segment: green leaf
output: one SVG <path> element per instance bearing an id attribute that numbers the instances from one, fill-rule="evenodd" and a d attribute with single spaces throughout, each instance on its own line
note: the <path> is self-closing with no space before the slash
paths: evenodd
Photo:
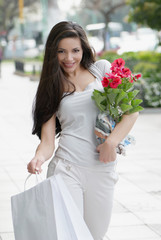
<path id="1" fill-rule="evenodd" d="M 93 94 L 98 93 L 101 95 L 102 95 L 102 92 L 96 89 L 94 89 Z"/>
<path id="2" fill-rule="evenodd" d="M 133 108 L 131 105 L 123 104 L 121 104 L 120 107 L 123 113 L 127 112 L 128 111 Z"/>
<path id="3" fill-rule="evenodd" d="M 126 92 L 132 87 L 133 83 L 129 82 L 125 83 L 123 86 L 123 90 Z"/>
<path id="4" fill-rule="evenodd" d="M 135 107 L 130 110 L 129 109 L 129 114 L 130 114 L 144 110 L 144 108 L 140 106 L 136 106 L 138 107 Z"/>
<path id="5" fill-rule="evenodd" d="M 124 98 L 123 100 L 122 98 L 122 103 L 129 104 L 129 99 L 128 98 Z"/>
<path id="6" fill-rule="evenodd" d="M 114 119 L 118 116 L 119 112 L 118 114 L 118 109 L 116 108 L 111 108 L 110 111 L 111 114 Z"/>
<path id="7" fill-rule="evenodd" d="M 141 99 L 135 99 L 131 101 L 131 105 L 134 107 L 138 106 L 139 104 L 143 102 Z"/>
<path id="8" fill-rule="evenodd" d="M 100 103 L 105 106 L 106 109 L 107 103 L 107 99 L 105 99 Z"/>
<path id="9" fill-rule="evenodd" d="M 93 94 L 94 97 L 98 95 L 102 95 L 104 94 L 100 91 L 96 89 L 94 89 Z"/>
<path id="10" fill-rule="evenodd" d="M 117 94 L 111 93 L 107 95 L 107 97 L 111 105 L 112 103 L 112 106 L 115 102 L 115 101 Z"/>
<path id="11" fill-rule="evenodd" d="M 110 104 L 113 105 L 115 104 L 116 98 L 120 90 L 118 89 L 111 89 L 113 88 L 109 89 L 108 90 L 106 94 L 106 97 Z"/>
<path id="12" fill-rule="evenodd" d="M 104 93 L 107 93 L 108 89 L 107 87 L 104 87 Z"/>
<path id="13" fill-rule="evenodd" d="M 135 98 L 135 97 L 139 92 L 139 90 L 133 90 L 135 91 L 128 92 L 128 96 L 129 100 L 130 101 Z"/>
<path id="14" fill-rule="evenodd" d="M 115 88 L 112 88 L 108 89 L 107 93 L 111 93 L 118 94 L 120 91 L 120 89 Z"/>
<path id="15" fill-rule="evenodd" d="M 120 89 L 120 93 L 118 94 L 116 98 L 115 105 L 118 105 L 120 101 L 124 99 L 125 97 L 126 99 L 127 93 Z"/>
<path id="16" fill-rule="evenodd" d="M 99 110 L 103 112 L 104 111 L 106 110 L 106 106 L 104 105 L 104 101 L 106 101 L 106 97 L 101 94 L 103 93 L 97 90 L 95 90 L 94 89 L 92 98 L 95 102 L 95 103 L 99 109 Z"/>

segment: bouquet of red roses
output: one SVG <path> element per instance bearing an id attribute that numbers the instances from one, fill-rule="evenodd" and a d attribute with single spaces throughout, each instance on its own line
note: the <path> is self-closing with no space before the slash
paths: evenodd
<path id="1" fill-rule="evenodd" d="M 99 144 L 103 142 L 109 135 L 114 127 L 116 123 L 120 121 L 123 114 L 130 114 L 136 112 L 142 111 L 144 107 L 140 106 L 142 99 L 137 99 L 136 96 L 140 91 L 134 89 L 134 84 L 141 76 L 141 74 L 132 74 L 129 68 L 125 68 L 125 61 L 121 58 L 115 60 L 111 65 L 111 72 L 106 74 L 103 78 L 102 83 L 104 90 L 103 92 L 95 89 L 92 97 L 100 111 L 100 113 L 97 117 L 96 122 L 95 133 L 98 140 Z M 125 154 L 125 146 L 129 145 L 130 143 L 134 142 L 134 138 L 129 135 L 117 146 L 117 152 L 121 154 Z"/>

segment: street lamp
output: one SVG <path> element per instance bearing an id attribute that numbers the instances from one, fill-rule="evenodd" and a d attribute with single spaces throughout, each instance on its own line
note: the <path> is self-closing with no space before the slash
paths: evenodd
<path id="1" fill-rule="evenodd" d="M 18 0 L 19 8 L 19 13 L 20 27 L 21 35 L 23 35 L 24 31 L 23 24 L 24 20 L 23 11 L 24 4 L 24 0 Z"/>

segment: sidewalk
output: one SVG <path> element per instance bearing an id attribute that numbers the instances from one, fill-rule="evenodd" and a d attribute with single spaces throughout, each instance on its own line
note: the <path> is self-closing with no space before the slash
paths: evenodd
<path id="1" fill-rule="evenodd" d="M 157 111 L 146 111 L 140 115 L 131 133 L 136 139 L 136 145 L 129 147 L 126 157 L 119 157 L 117 169 L 119 176 L 119 180 L 116 185 L 115 198 L 112 218 L 110 226 L 108 231 L 106 240 L 161 240 L 161 143 L 161 109 Z M 0 240 L 14 240 L 11 215 L 10 200 L 11 196 L 24 190 L 24 182 L 28 174 L 26 166 L 33 156 L 39 140 L 36 136 L 31 135 L 32 126 L 31 109 L 32 103 L 37 87 L 38 82 L 32 82 L 26 77 L 19 77 L 13 74 L 15 67 L 11 64 L 2 64 L 2 78 L 0 78 L 0 160 Z M 29 180 L 28 187 L 35 182 L 34 176 Z M 44 166 L 44 176 L 46 172 L 48 161 Z"/>

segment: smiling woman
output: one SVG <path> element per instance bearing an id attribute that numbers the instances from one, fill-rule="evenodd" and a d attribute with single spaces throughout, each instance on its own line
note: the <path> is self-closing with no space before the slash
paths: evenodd
<path id="1" fill-rule="evenodd" d="M 83 53 L 82 46 L 81 48 L 81 43 L 79 38 L 65 38 L 60 41 L 58 47 L 58 60 L 60 65 L 64 71 L 64 72 L 69 74 L 72 73 L 72 74 L 76 73 L 76 72 L 80 66 L 80 63 L 82 59 Z"/>
<path id="2" fill-rule="evenodd" d="M 125 116 L 119 123 L 104 143 L 97 145 L 97 141 L 94 132 L 96 118 L 99 111 L 92 99 L 92 95 L 94 88 L 103 92 L 103 87 L 101 82 L 105 72 L 109 73 L 111 65 L 107 60 L 95 60 L 95 52 L 90 46 L 85 32 L 81 26 L 72 22 L 64 21 L 55 25 L 50 32 L 47 40 L 41 77 L 36 96 L 33 110 L 34 116 L 34 121 L 33 134 L 37 134 L 41 140 L 34 157 L 28 164 L 28 171 L 34 174 L 37 170 L 40 174 L 42 164 L 52 156 L 55 146 L 55 137 L 57 133 L 60 137 L 58 146 L 51 161 L 49 162 L 47 177 L 58 174 L 61 175 L 68 189 L 92 235 L 94 240 L 103 240 L 108 228 L 111 216 L 113 201 L 114 187 L 117 180 L 117 174 L 115 171 L 117 161 L 116 158 L 116 147 L 121 140 L 127 135 L 136 120 L 136 115 Z"/>

